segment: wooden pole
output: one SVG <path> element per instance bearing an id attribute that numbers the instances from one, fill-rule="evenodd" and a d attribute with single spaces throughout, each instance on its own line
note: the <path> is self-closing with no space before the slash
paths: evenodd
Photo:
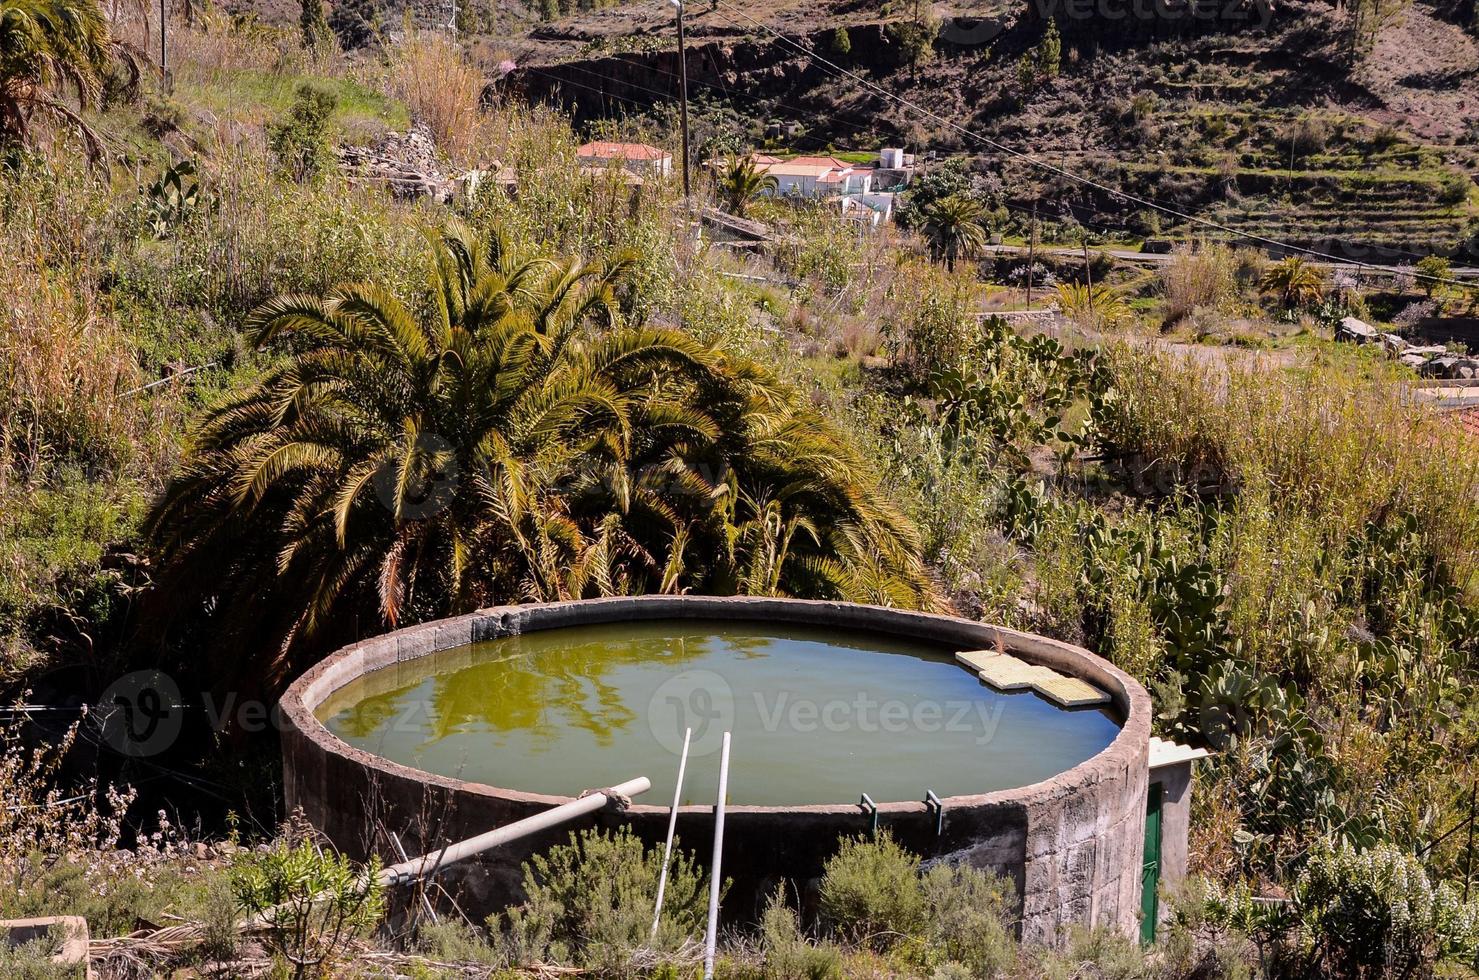
<path id="1" fill-rule="evenodd" d="M 1093 314 L 1094 301 L 1092 292 L 1093 288 L 1092 272 L 1087 241 L 1088 235 L 1086 230 L 1083 238 L 1082 243 L 1085 266 L 1088 305 L 1090 314 Z"/>
<path id="2" fill-rule="evenodd" d="M 159 33 L 161 80 L 167 92 L 170 88 L 167 52 L 167 13 L 166 0 L 159 0 Z"/>
<path id="3" fill-rule="evenodd" d="M 1027 271 L 1027 283 L 1026 302 L 1027 308 L 1031 309 L 1033 280 L 1033 272 L 1035 257 L 1035 249 L 1037 234 L 1037 202 L 1034 200 L 1029 236 L 1029 249 Z"/>
<path id="4" fill-rule="evenodd" d="M 691 197 L 690 172 L 688 93 L 686 66 L 686 43 L 684 21 L 684 7 L 683 0 L 674 0 L 677 7 L 677 23 L 679 54 L 680 82 L 680 123 L 682 146 L 683 190 L 685 198 Z"/>

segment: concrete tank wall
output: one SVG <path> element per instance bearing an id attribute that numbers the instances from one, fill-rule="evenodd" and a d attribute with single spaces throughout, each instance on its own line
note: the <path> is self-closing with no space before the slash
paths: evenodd
<path id="1" fill-rule="evenodd" d="M 1049 780 L 1011 790 L 946 798 L 942 833 L 922 802 L 879 801 L 879 826 L 925 857 L 965 861 L 1012 877 L 1021 902 L 1021 935 L 1030 942 L 1056 943 L 1071 924 L 1108 927 L 1133 935 L 1138 928 L 1151 706 L 1147 694 L 1132 678 L 1082 648 L 1028 634 L 950 617 L 839 603 L 742 597 L 680 597 L 621 598 L 494 608 L 393 632 L 337 651 L 297 680 L 281 700 L 286 799 L 342 849 L 361 858 L 372 851 L 393 860 L 383 829 L 396 831 L 414 855 L 565 802 L 565 797 L 526 793 L 421 772 L 350 747 L 326 731 L 313 712 L 331 693 L 363 674 L 461 645 L 524 632 L 588 623 L 680 618 L 782 622 L 870 630 L 968 649 L 995 647 L 1089 681 L 1109 692 L 1124 724 L 1116 739 L 1099 754 Z M 841 835 L 866 833 L 870 821 L 858 806 L 732 807 L 726 809 L 725 875 L 736 879 L 727 900 L 728 911 L 747 916 L 781 879 L 815 878 Z M 519 897 L 520 863 L 582 825 L 574 824 L 521 842 L 446 873 L 469 904 L 487 912 Z M 620 813 L 599 813 L 583 826 L 628 825 L 649 842 L 660 842 L 666 830 L 667 807 L 647 800 Z M 705 856 L 712 836 L 712 807 L 682 807 L 677 832 L 687 846 Z"/>

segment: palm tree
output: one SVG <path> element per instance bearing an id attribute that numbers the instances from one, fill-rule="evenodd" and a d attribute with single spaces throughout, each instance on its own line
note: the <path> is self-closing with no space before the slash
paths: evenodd
<path id="1" fill-rule="evenodd" d="M 289 354 L 246 393 L 209 412 L 178 475 L 147 521 L 163 570 L 155 596 L 164 617 L 194 606 L 211 616 L 212 651 L 276 683 L 302 652 L 373 629 L 503 602 L 688 589 L 862 599 L 925 607 L 936 603 L 910 523 L 881 499 L 875 477 L 834 431 L 758 366 L 726 358 L 681 332 L 623 324 L 616 299 L 632 271 L 629 257 L 603 263 L 518 257 L 498 233 L 484 239 L 456 224 L 435 240 L 430 313 L 420 317 L 399 298 L 374 285 L 343 285 L 322 296 L 286 296 L 267 302 L 249 320 L 259 344 L 285 341 Z M 266 664 L 236 657 L 238 652 L 267 650 Z"/>
<path id="2" fill-rule="evenodd" d="M 1270 267 L 1259 280 L 1259 287 L 1263 292 L 1277 295 L 1286 309 L 1301 309 L 1316 305 L 1324 294 L 1325 284 L 1322 274 L 1302 258 L 1291 256 Z"/>
<path id="3" fill-rule="evenodd" d="M 737 217 L 744 217 L 750 203 L 763 194 L 774 192 L 777 186 L 776 178 L 760 170 L 752 158 L 736 156 L 723 168 L 719 176 L 717 190 L 721 200 L 730 212 Z"/>
<path id="4" fill-rule="evenodd" d="M 934 258 L 945 262 L 947 269 L 953 272 L 957 259 L 973 256 L 987 243 L 987 232 L 982 222 L 984 210 L 977 201 L 964 195 L 953 194 L 934 202 L 925 213 L 925 221 L 922 229 Z"/>
<path id="5" fill-rule="evenodd" d="M 1112 328 L 1131 318 L 1133 313 L 1120 290 L 1104 285 L 1089 286 L 1077 283 L 1064 283 L 1057 286 L 1059 310 L 1066 316 L 1083 326 L 1094 328 Z"/>
<path id="6" fill-rule="evenodd" d="M 0 0 L 0 144 L 22 144 L 28 139 L 36 113 L 54 116 L 76 127 L 82 135 L 90 157 L 100 159 L 102 150 L 100 138 L 61 97 L 67 90 L 72 92 L 83 109 L 94 103 L 101 92 L 103 69 L 112 46 L 107 21 L 95 0 Z"/>

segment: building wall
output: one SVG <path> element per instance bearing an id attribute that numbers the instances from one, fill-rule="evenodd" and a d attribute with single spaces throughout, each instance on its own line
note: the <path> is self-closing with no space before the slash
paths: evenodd
<path id="1" fill-rule="evenodd" d="M 1133 936 L 1138 924 L 1150 715 L 1150 698 L 1134 680 L 1089 652 L 1058 641 L 954 618 L 851 604 L 738 597 L 644 597 L 497 608 L 387 634 L 332 654 L 294 683 L 281 702 L 286 799 L 339 847 L 356 856 L 389 853 L 380 826 L 399 832 L 409 852 L 424 852 L 566 802 L 566 798 L 519 792 L 427 774 L 347 746 L 318 723 L 313 710 L 333 692 L 368 671 L 387 670 L 430 653 L 501 636 L 582 623 L 687 618 L 796 622 L 866 629 L 971 649 L 996 647 L 1095 683 L 1110 693 L 1125 726 L 1108 748 L 1076 767 L 1030 787 L 945 799 L 942 831 L 922 802 L 881 802 L 878 824 L 924 856 L 988 867 L 1013 879 L 1021 903 L 1023 939 L 1050 944 L 1065 938 L 1068 925 L 1108 927 Z M 750 916 L 781 879 L 811 883 L 840 837 L 867 831 L 869 818 L 856 806 L 736 807 L 726 808 L 726 876 L 735 879 L 725 910 L 732 915 Z M 520 897 L 520 862 L 568 836 L 580 823 L 522 840 L 444 874 L 461 889 L 465 909 L 484 914 Z M 622 812 L 591 816 L 584 827 L 625 823 L 650 843 L 662 840 L 669 812 L 665 806 L 637 804 Z M 704 856 L 712 831 L 712 807 L 680 807 L 677 833 Z"/>
<path id="2" fill-rule="evenodd" d="M 1162 807 L 1162 838 L 1160 860 L 1160 879 L 1163 887 L 1173 888 L 1186 877 L 1188 865 L 1188 847 L 1193 761 L 1189 760 L 1158 767 L 1150 771 L 1149 780 L 1153 783 L 1160 782 L 1163 788 Z"/>

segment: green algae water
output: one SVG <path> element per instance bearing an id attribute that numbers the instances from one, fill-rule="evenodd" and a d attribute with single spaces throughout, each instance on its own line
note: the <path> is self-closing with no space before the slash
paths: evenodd
<path id="1" fill-rule="evenodd" d="M 996 693 L 953 661 L 953 649 L 869 632 L 779 624 L 682 620 L 600 624 L 536 631 L 443 652 L 367 674 L 336 692 L 316 712 L 331 732 L 350 745 L 417 769 L 520 791 L 568 795 L 645 775 L 654 785 L 641 803 L 670 804 L 685 730 L 691 732 L 684 803 L 713 803 L 722 731 L 733 730 L 729 802 L 753 805 L 852 804 L 865 792 L 878 802 L 922 799 L 928 789 L 943 797 L 1018 787 L 1048 778 L 1095 755 L 1115 738 L 1120 722 L 1100 709 L 1064 710 L 1030 692 Z"/>

